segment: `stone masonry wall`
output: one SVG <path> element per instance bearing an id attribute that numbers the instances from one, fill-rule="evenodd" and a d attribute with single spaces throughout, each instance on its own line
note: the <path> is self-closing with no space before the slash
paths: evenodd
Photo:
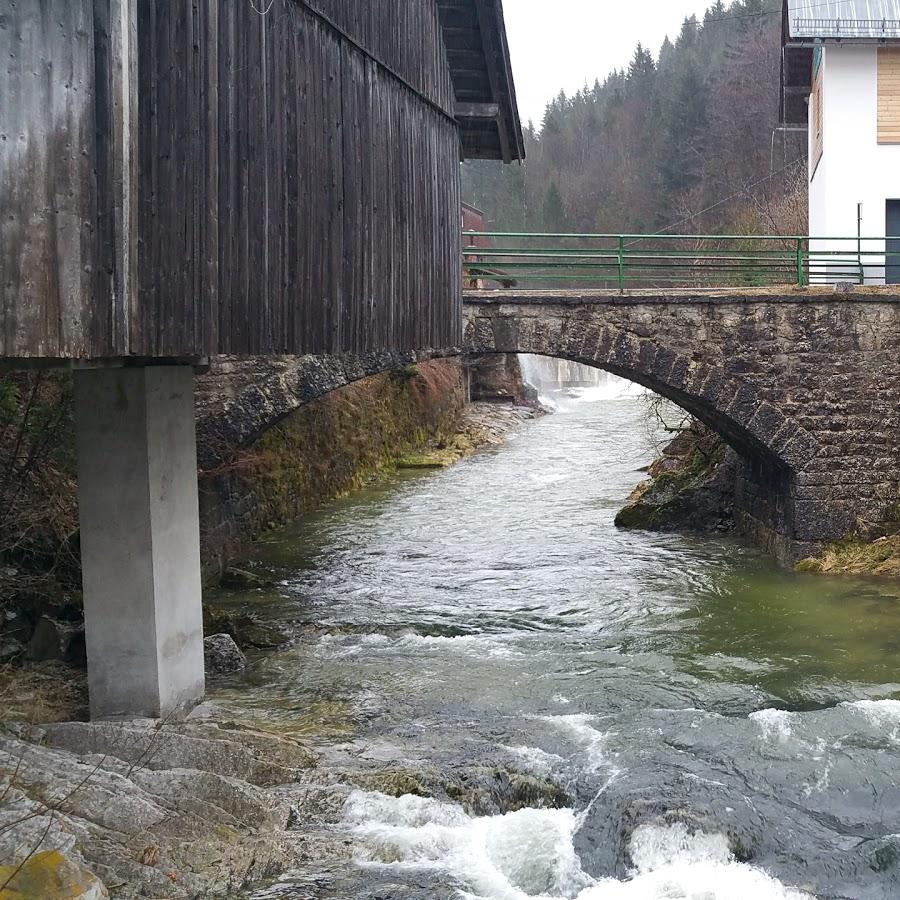
<path id="1" fill-rule="evenodd" d="M 200 474 L 201 545 L 205 579 L 212 580 L 261 533 L 289 521 L 324 502 L 357 487 L 405 453 L 435 439 L 452 435 L 465 402 L 463 375 L 458 360 L 438 360 L 375 376 L 333 391 L 288 414 L 247 447 L 233 446 L 227 460 Z M 227 389 L 223 380 L 217 385 L 203 385 L 207 391 Z M 207 398 L 207 416 L 215 413 Z"/>
<path id="2" fill-rule="evenodd" d="M 719 433 L 748 464 L 737 494 L 742 524 L 787 563 L 816 553 L 825 543 L 895 518 L 900 486 L 900 294 L 889 288 L 863 287 L 844 292 L 815 288 L 619 293 L 469 292 L 464 296 L 464 347 L 423 349 L 402 354 L 371 354 L 364 357 L 287 357 L 267 360 L 259 372 L 252 361 L 217 359 L 212 367 L 225 374 L 225 396 L 212 379 L 197 393 L 203 466 L 219 464 L 221 447 L 244 446 L 293 409 L 337 387 L 404 364 L 462 354 L 531 353 L 592 365 L 642 384 L 673 401 Z"/>

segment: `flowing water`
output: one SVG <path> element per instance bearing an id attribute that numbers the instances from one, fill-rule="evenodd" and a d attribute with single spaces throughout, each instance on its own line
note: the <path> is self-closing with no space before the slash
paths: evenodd
<path id="1" fill-rule="evenodd" d="M 618 531 L 612 520 L 650 458 L 643 400 L 620 383 L 606 382 L 560 404 L 557 413 L 524 425 L 505 445 L 438 473 L 399 474 L 268 538 L 256 548 L 257 562 L 277 574 L 278 590 L 249 598 L 266 617 L 289 623 L 299 637 L 289 650 L 259 656 L 244 679 L 219 686 L 219 701 L 237 710 L 251 709 L 330 746 L 324 759 L 357 756 L 383 769 L 421 767 L 455 774 L 501 767 L 557 784 L 564 793 L 555 807 L 478 814 L 463 802 L 355 789 L 346 793 L 334 831 L 352 841 L 354 860 L 313 894 L 300 888 L 317 863 L 260 897 L 600 900 L 749 900 L 900 897 L 900 699 L 900 589 L 892 584 L 788 574 L 758 552 L 724 536 L 695 537 Z"/>

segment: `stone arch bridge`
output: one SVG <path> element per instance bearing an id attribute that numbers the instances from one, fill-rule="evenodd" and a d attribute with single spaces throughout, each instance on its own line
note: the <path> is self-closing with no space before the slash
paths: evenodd
<path id="1" fill-rule="evenodd" d="M 256 361 L 215 358 L 212 377 L 202 380 L 197 401 L 204 467 L 217 463 L 217 448 L 247 443 L 298 406 L 355 380 L 412 362 L 463 354 L 528 353 L 566 359 L 602 369 L 644 385 L 678 404 L 723 436 L 743 460 L 736 493 L 736 511 L 740 527 L 785 562 L 793 561 L 859 528 L 897 520 L 895 503 L 900 487 L 900 294 L 866 288 L 837 293 L 831 288 L 701 292 L 575 293 L 476 291 L 465 294 L 463 347 L 353 357 L 286 357 Z"/>

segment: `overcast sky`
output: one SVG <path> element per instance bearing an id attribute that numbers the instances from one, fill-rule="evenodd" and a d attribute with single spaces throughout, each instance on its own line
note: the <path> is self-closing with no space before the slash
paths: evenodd
<path id="1" fill-rule="evenodd" d="M 503 0 L 521 118 L 524 124 L 530 119 L 539 127 L 546 103 L 562 89 L 572 95 L 587 82 L 590 86 L 613 69 L 627 65 L 639 40 L 656 56 L 665 36 L 676 37 L 686 16 L 697 14 L 700 18 L 712 0 L 548 0 Z"/>

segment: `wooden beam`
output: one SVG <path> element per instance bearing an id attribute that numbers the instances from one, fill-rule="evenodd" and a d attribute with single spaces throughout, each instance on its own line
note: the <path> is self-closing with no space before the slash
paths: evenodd
<path id="1" fill-rule="evenodd" d="M 112 192 L 107 201 L 111 201 L 112 209 L 104 212 L 112 215 L 114 248 L 114 284 L 111 308 L 112 345 L 122 354 L 132 352 L 133 329 L 138 301 L 138 227 L 137 204 L 139 160 L 138 155 L 138 61 L 137 0 L 109 0 L 108 4 L 100 4 L 108 18 L 108 66 L 110 113 L 109 132 L 104 137 L 109 143 L 109 157 Z"/>
<path id="2" fill-rule="evenodd" d="M 463 119 L 470 120 L 498 120 L 500 113 L 500 108 L 498 103 L 472 103 L 456 102 L 454 105 L 454 115 L 459 120 Z"/>
<path id="3" fill-rule="evenodd" d="M 484 4 L 484 0 L 475 0 L 476 14 L 486 62 L 491 91 L 491 100 L 499 104 L 502 99 L 497 77 L 496 62 L 499 51 L 494 42 L 488 18 L 488 12 Z M 503 115 L 497 117 L 497 126 L 503 160 L 507 165 L 513 161 L 509 142 L 509 137 Z"/>

